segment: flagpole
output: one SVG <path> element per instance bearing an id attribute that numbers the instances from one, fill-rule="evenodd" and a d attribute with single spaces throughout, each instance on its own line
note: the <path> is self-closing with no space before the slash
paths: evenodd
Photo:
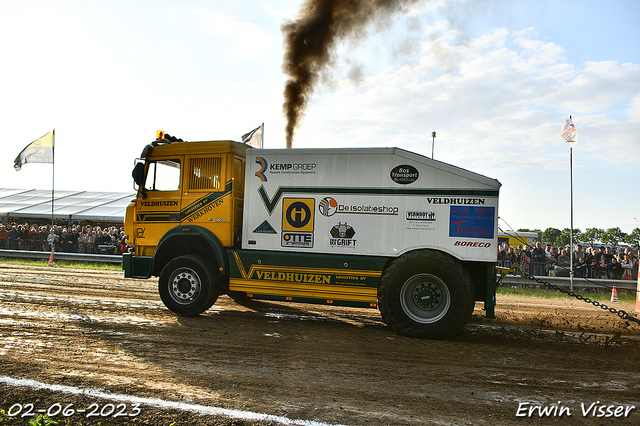
<path id="1" fill-rule="evenodd" d="M 55 182 L 55 127 L 53 130 L 53 136 L 52 159 L 52 180 L 51 203 L 51 230 L 53 233 L 55 224 L 54 219 L 54 204 Z M 51 244 L 51 260 L 53 261 L 54 252 L 55 238 Z"/>
<path id="2" fill-rule="evenodd" d="M 573 191 L 572 168 L 572 147 L 573 143 L 570 143 L 570 254 L 571 252 L 570 261 L 570 289 L 572 293 L 573 291 L 574 268 L 573 259 L 574 250 L 573 243 Z"/>

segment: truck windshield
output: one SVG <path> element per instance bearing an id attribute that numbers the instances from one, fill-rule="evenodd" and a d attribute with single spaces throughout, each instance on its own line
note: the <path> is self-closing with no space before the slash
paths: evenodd
<path id="1" fill-rule="evenodd" d="M 149 165 L 145 186 L 145 190 L 150 191 L 175 191 L 179 189 L 180 179 L 180 160 L 174 160 L 153 161 Z"/>

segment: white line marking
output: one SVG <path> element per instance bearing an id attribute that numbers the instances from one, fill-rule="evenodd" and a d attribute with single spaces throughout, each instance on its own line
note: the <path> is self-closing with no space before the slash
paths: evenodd
<path id="1" fill-rule="evenodd" d="M 125 401 L 153 406 L 160 408 L 184 410 L 200 414 L 223 416 L 248 420 L 270 422 L 274 422 L 285 425 L 316 426 L 346 426 L 342 425 L 309 420 L 290 419 L 285 416 L 278 416 L 242 410 L 230 409 L 206 406 L 198 404 L 190 404 L 181 402 L 169 401 L 157 398 L 147 398 L 128 395 L 115 394 L 92 388 L 81 389 L 76 387 L 63 385 L 48 384 L 29 379 L 16 379 L 6 376 L 0 376 L 0 384 L 5 384 L 16 387 L 27 387 L 37 389 L 42 389 L 76 395 L 86 395 L 114 401 Z"/>

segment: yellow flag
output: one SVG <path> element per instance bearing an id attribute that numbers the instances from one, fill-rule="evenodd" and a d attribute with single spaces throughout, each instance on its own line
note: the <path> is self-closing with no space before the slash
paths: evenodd
<path id="1" fill-rule="evenodd" d="M 20 170 L 23 164 L 28 163 L 53 163 L 54 159 L 54 129 L 48 133 L 26 146 L 14 160 L 14 166 L 17 172 Z"/>

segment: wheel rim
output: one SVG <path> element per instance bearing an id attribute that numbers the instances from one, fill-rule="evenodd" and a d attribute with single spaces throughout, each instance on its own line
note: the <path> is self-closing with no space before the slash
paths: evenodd
<path id="1" fill-rule="evenodd" d="M 172 299 L 179 304 L 185 305 L 190 303 L 197 298 L 201 291 L 202 287 L 201 279 L 196 272 L 192 269 L 184 267 L 177 270 L 173 273 L 169 281 L 169 292 Z"/>
<path id="2" fill-rule="evenodd" d="M 426 324 L 436 322 L 446 315 L 450 306 L 451 299 L 448 287 L 441 279 L 436 276 L 429 274 L 419 274 L 411 277 L 403 284 L 400 293 L 400 300 L 402 308 L 406 315 L 415 322 Z"/>

